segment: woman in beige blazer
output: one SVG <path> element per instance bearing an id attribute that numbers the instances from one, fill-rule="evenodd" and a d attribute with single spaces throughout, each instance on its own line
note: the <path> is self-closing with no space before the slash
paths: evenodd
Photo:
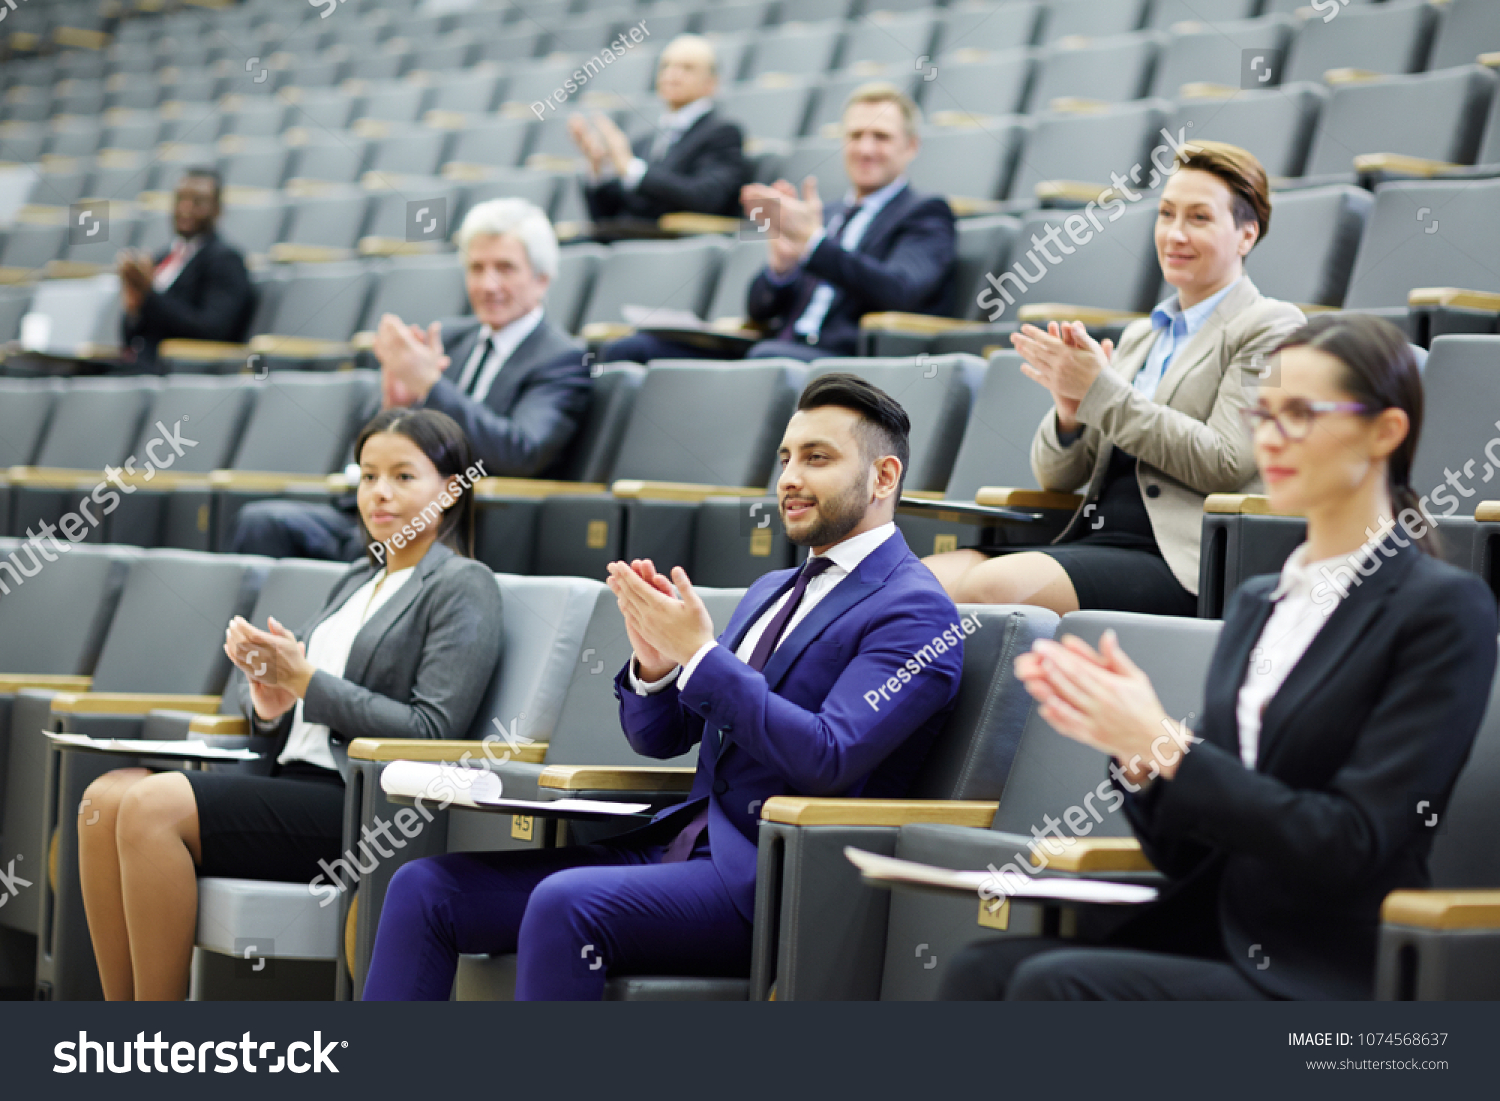
<path id="1" fill-rule="evenodd" d="M 1185 146 L 1161 194 L 1154 239 L 1163 277 L 1178 293 L 1124 331 L 1118 348 L 1093 341 L 1079 322 L 1023 327 L 1010 338 L 1025 360 L 1020 370 L 1050 391 L 1055 404 L 1036 431 L 1031 448 L 1032 469 L 1042 489 L 1082 492 L 1084 499 L 1061 535 L 1047 548 L 973 547 L 924 558 L 955 602 L 1028 603 L 1065 612 L 1095 608 L 1190 616 L 1195 615 L 1202 508 L 1206 494 L 1248 491 L 1259 485 L 1253 451 L 1238 410 L 1254 401 L 1255 383 L 1272 367 L 1271 352 L 1305 320 L 1296 306 L 1262 296 L 1244 271 L 1244 258 L 1269 229 L 1270 203 L 1265 172 L 1253 154 L 1232 145 L 1202 141 Z"/>

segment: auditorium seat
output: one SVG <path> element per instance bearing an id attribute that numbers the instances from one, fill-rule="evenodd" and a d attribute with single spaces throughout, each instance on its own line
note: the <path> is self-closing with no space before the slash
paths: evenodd
<path id="1" fill-rule="evenodd" d="M 1161 36 L 1154 31 L 1093 39 L 1078 44 L 1055 40 L 1039 55 L 1034 84 L 1028 98 L 1033 112 L 1051 110 L 1060 101 L 1082 101 L 1094 103 L 1113 103 L 1134 100 L 1145 94 L 1161 43 Z"/>
<path id="2" fill-rule="evenodd" d="M 137 758 L 51 750 L 40 732 L 46 729 L 103 737 L 134 737 L 148 711 L 164 706 L 213 713 L 231 668 L 223 649 L 223 629 L 233 616 L 249 612 L 270 560 L 153 549 L 134 558 L 87 692 L 23 691 L 13 717 L 18 729 L 37 731 L 31 739 L 12 739 L 6 835 L 27 853 L 55 850 L 58 870 L 55 883 L 48 877 L 30 921 L 47 914 L 47 934 L 39 943 L 37 976 L 38 996 L 59 1000 L 96 1000 L 100 993 L 78 887 L 76 810 L 87 784 L 110 769 L 140 764 Z M 21 818 L 11 830 L 12 811 Z"/>
<path id="3" fill-rule="evenodd" d="M 930 120 L 941 112 L 957 112 L 960 118 L 986 119 L 1021 112 L 1025 106 L 1027 92 L 1036 63 L 1038 51 L 1026 48 L 998 51 L 988 51 L 968 47 L 942 56 L 934 69 L 935 75 L 931 82 L 923 78 L 916 86 L 916 93 Z M 927 154 L 924 146 L 917 163 Z"/>
<path id="4" fill-rule="evenodd" d="M 724 4 L 707 8 L 700 14 L 699 32 L 706 35 L 734 33 L 757 30 L 775 18 L 778 6 L 777 0 L 733 0 Z M 725 71 L 721 65 L 720 78 L 725 84 L 735 77 L 736 73 Z"/>
<path id="5" fill-rule="evenodd" d="M 728 119 L 738 123 L 749 141 L 758 143 L 791 141 L 804 133 L 804 122 L 812 95 L 812 86 L 800 78 L 789 77 L 767 83 L 749 82 L 727 87 L 715 95 L 716 108 Z"/>
<path id="6" fill-rule="evenodd" d="M 1009 196 L 1015 209 L 1029 209 L 1041 202 L 1064 200 L 1081 205 L 1110 185 L 1112 171 L 1130 180 L 1134 166 L 1140 166 L 1142 179 L 1147 178 L 1151 169 L 1149 154 L 1164 141 L 1160 133 L 1171 107 L 1168 101 L 1146 99 L 1078 113 L 1043 111 L 1034 118 L 1035 128 L 1022 151 L 1021 160 L 1011 184 Z M 1172 151 L 1168 146 L 1163 158 Z"/>
<path id="7" fill-rule="evenodd" d="M 1284 78 L 1289 81 L 1323 79 L 1330 70 L 1352 69 L 1390 75 L 1421 72 L 1426 66 L 1440 7 L 1425 0 L 1389 0 L 1383 3 L 1346 7 L 1333 19 L 1314 18 L 1304 21 L 1294 34 L 1286 57 Z"/>
<path id="8" fill-rule="evenodd" d="M 519 164 L 527 146 L 535 119 L 528 110 L 527 117 L 509 117 L 505 116 L 476 118 L 470 115 L 458 132 L 450 155 L 450 162 L 443 170 L 449 174 L 463 170 L 455 166 L 472 166 L 502 168 L 513 168 Z M 457 108 L 453 111 L 473 112 L 474 108 Z"/>
<path id="9" fill-rule="evenodd" d="M 687 310 L 701 318 L 710 302 L 721 259 L 728 243 L 712 236 L 664 242 L 648 241 L 617 243 L 604 253 L 581 318 L 581 334 L 593 346 L 625 335 L 635 327 L 624 320 L 623 308 L 628 306 L 675 311 Z"/>
<path id="10" fill-rule="evenodd" d="M 1252 17 L 1260 7 L 1260 0 L 1153 0 L 1146 25 L 1152 28 L 1166 30 L 1184 22 L 1212 25 L 1216 27 L 1246 20 Z"/>
<path id="11" fill-rule="evenodd" d="M 588 409 L 560 462 L 555 481 L 507 478 L 482 478 L 475 486 L 475 557 L 498 572 L 524 574 L 533 572 L 538 529 L 544 497 L 563 492 L 602 492 L 616 461 L 622 437 L 646 369 L 635 363 L 601 364 L 593 375 Z"/>
<path id="12" fill-rule="evenodd" d="M 959 50 L 1003 51 L 1025 47 L 1035 43 L 1047 17 L 1048 5 L 1037 0 L 956 0 L 942 9 L 943 17 L 938 42 L 941 60 Z"/>
<path id="13" fill-rule="evenodd" d="M 1495 963 L 1500 924 L 1495 918 L 1495 905 L 1500 896 L 1500 861 L 1491 840 L 1500 826 L 1495 809 L 1500 805 L 1500 681 L 1498 677 L 1489 692 L 1487 711 L 1469 756 L 1446 806 L 1419 809 L 1435 833 L 1428 865 L 1432 879 L 1428 889 L 1392 891 L 1383 903 L 1376 965 L 1375 998 L 1382 1001 L 1493 1000 L 1500 996 L 1500 968 Z"/>
<path id="14" fill-rule="evenodd" d="M 1500 8 L 1486 0 L 1450 0 L 1440 19 L 1428 63 L 1428 69 L 1436 70 L 1472 63 L 1480 53 L 1493 52 L 1500 43 Z"/>
<path id="15" fill-rule="evenodd" d="M 1035 843 L 1032 831 L 1072 812 L 1079 814 L 1091 839 L 1127 838 L 1132 834 L 1126 817 L 1096 792 L 1108 789 L 1107 756 L 1057 733 L 1032 707 L 989 830 L 926 822 L 901 826 L 892 856 L 953 869 L 1004 868 Z M 867 997 L 878 996 L 867 984 L 876 975 L 880 1000 L 933 1000 L 945 965 L 971 942 L 998 934 L 1037 935 L 1058 919 L 1057 910 L 1009 898 L 992 912 L 973 896 L 894 890 L 889 897 L 889 918 L 879 942 L 856 957 L 842 960 L 844 975 L 864 981 Z M 1105 629 L 1115 630 L 1122 648 L 1148 676 L 1169 718 L 1178 723 L 1201 711 L 1204 684 L 1220 625 L 1200 620 L 1085 610 L 1062 617 L 1057 636 L 1075 635 L 1096 647 Z M 1066 874 L 1089 840 L 1073 840 L 1061 856 L 1051 855 L 1047 874 Z M 1127 880 L 1154 879 L 1148 865 L 1138 862 L 1108 877 Z M 1092 814 L 1094 799 L 1104 806 L 1105 815 Z M 928 945 L 920 954 L 912 952 L 918 940 Z M 935 955 L 939 966 L 927 966 Z"/>
<path id="16" fill-rule="evenodd" d="M 790 23 L 784 27 L 769 28 L 759 34 L 740 72 L 741 79 L 752 79 L 771 72 L 815 75 L 828 72 L 836 59 L 844 34 L 843 25 L 835 21 Z"/>
<path id="17" fill-rule="evenodd" d="M 1258 242 L 1245 260 L 1245 269 L 1264 295 L 1304 306 L 1337 307 L 1343 303 L 1361 236 L 1375 201 L 1369 192 L 1349 185 L 1334 186 L 1272 193 L 1271 231 L 1263 242 Z M 1170 288 L 1164 284 L 1160 298 L 1165 298 Z"/>
<path id="18" fill-rule="evenodd" d="M 906 73 L 911 73 L 915 59 L 935 53 L 934 39 L 936 31 L 939 9 L 928 7 L 921 10 L 909 11 L 871 10 L 852 22 L 837 60 L 838 67 L 844 70 L 893 65 Z"/>
<path id="19" fill-rule="evenodd" d="M 370 141 L 352 130 L 335 129 L 316 122 L 299 118 L 299 124 L 287 131 L 283 138 L 293 150 L 288 179 L 317 181 L 326 184 L 351 184 L 359 180 L 365 168 L 369 153 Z"/>
<path id="20" fill-rule="evenodd" d="M 1144 22 L 1148 5 L 1146 0 L 1048 0 L 1040 42 L 1044 44 L 1070 37 L 1100 38 L 1128 33 L 1137 30 Z"/>
<path id="21" fill-rule="evenodd" d="M 1370 182 L 1378 182 L 1386 174 L 1428 176 L 1444 166 L 1474 164 L 1487 111 L 1494 98 L 1496 74 L 1477 64 L 1433 73 L 1390 77 L 1335 86 L 1321 114 L 1307 162 L 1304 186 L 1330 182 L 1355 182 L 1356 173 Z"/>
<path id="22" fill-rule="evenodd" d="M 1181 134 L 1187 141 L 1197 138 L 1222 141 L 1254 151 L 1275 186 L 1287 184 L 1284 178 L 1302 176 L 1316 124 L 1330 94 L 1322 84 L 1302 82 L 1265 90 L 1237 92 L 1225 99 L 1205 88 L 1179 98 L 1166 129 L 1175 136 Z"/>
<path id="23" fill-rule="evenodd" d="M 920 79 L 904 66 L 874 66 L 835 72 L 813 80 L 810 85 L 812 99 L 804 129 L 808 135 L 841 140 L 843 111 L 849 96 L 857 89 L 874 80 L 890 81 L 909 94 Z"/>
<path id="24" fill-rule="evenodd" d="M 712 493 L 760 497 L 773 472 L 776 451 L 804 379 L 806 364 L 790 360 L 765 360 L 730 363 L 677 360 L 651 364 L 634 401 L 613 468 L 611 495 L 581 494 L 549 497 L 541 507 L 533 571 L 540 574 L 572 574 L 603 579 L 608 561 L 650 557 L 662 571 L 691 562 L 693 525 L 699 502 Z"/>
<path id="25" fill-rule="evenodd" d="M 1150 94 L 1172 99 L 1183 94 L 1184 85 L 1210 85 L 1229 93 L 1247 88 L 1267 88 L 1282 84 L 1281 60 L 1295 24 L 1291 18 L 1285 15 L 1208 24 L 1196 16 L 1184 15 L 1187 25 L 1157 24 L 1166 30 L 1166 38 L 1152 78 Z M 1247 51 L 1264 51 L 1264 61 L 1251 72 L 1245 72 Z M 1243 0 L 1230 0 L 1244 8 Z"/>

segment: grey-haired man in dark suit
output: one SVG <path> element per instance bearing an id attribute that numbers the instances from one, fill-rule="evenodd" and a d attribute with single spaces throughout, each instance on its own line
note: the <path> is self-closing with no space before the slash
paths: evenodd
<path id="1" fill-rule="evenodd" d="M 382 408 L 408 406 L 438 409 L 453 418 L 464 430 L 487 476 L 545 477 L 558 462 L 587 411 L 591 378 L 583 347 L 545 317 L 544 300 L 559 258 L 555 234 L 543 211 L 520 199 L 499 199 L 477 205 L 469 212 L 458 234 L 473 317 L 421 329 L 387 313 L 379 324 L 373 351 L 381 367 L 381 397 L 366 411 L 366 420 Z M 330 507 L 274 499 L 247 505 L 239 514 L 231 549 L 239 553 L 349 560 L 363 553 L 353 496 Z"/>

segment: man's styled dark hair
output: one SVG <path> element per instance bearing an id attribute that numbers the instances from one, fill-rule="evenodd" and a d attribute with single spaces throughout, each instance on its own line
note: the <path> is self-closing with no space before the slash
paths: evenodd
<path id="1" fill-rule="evenodd" d="M 210 180 L 213 185 L 215 202 L 221 204 L 223 183 L 222 176 L 216 168 L 207 166 L 194 166 L 186 169 L 183 173 L 183 178 L 204 178 Z"/>
<path id="2" fill-rule="evenodd" d="M 847 408 L 860 414 L 861 420 L 857 433 L 863 458 L 872 464 L 885 455 L 894 455 L 902 465 L 895 496 L 899 499 L 909 461 L 910 420 L 902 406 L 883 391 L 855 375 L 847 373 L 829 373 L 816 377 L 801 392 L 796 408 L 800 411 L 829 406 Z"/>

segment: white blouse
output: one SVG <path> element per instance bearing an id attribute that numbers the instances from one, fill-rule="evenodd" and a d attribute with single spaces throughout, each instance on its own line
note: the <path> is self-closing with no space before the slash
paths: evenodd
<path id="1" fill-rule="evenodd" d="M 1354 569 L 1379 556 L 1374 538 L 1353 552 L 1308 563 L 1306 543 L 1299 545 L 1286 560 L 1277 585 L 1268 596 L 1275 605 L 1249 658 L 1245 678 L 1238 692 L 1236 714 L 1242 762 L 1247 768 L 1255 769 L 1264 710 L 1349 590 L 1360 580 Z"/>
<path id="2" fill-rule="evenodd" d="M 307 641 L 306 657 L 317 669 L 336 677 L 342 678 L 352 645 L 363 626 L 411 577 L 414 566 L 388 574 L 383 568 L 352 594 L 342 605 L 315 628 Z M 278 760 L 282 764 L 298 760 L 332 770 L 337 768 L 329 742 L 329 729 L 325 724 L 307 722 L 304 718 L 304 701 L 299 699 L 295 705 L 290 733 Z"/>

